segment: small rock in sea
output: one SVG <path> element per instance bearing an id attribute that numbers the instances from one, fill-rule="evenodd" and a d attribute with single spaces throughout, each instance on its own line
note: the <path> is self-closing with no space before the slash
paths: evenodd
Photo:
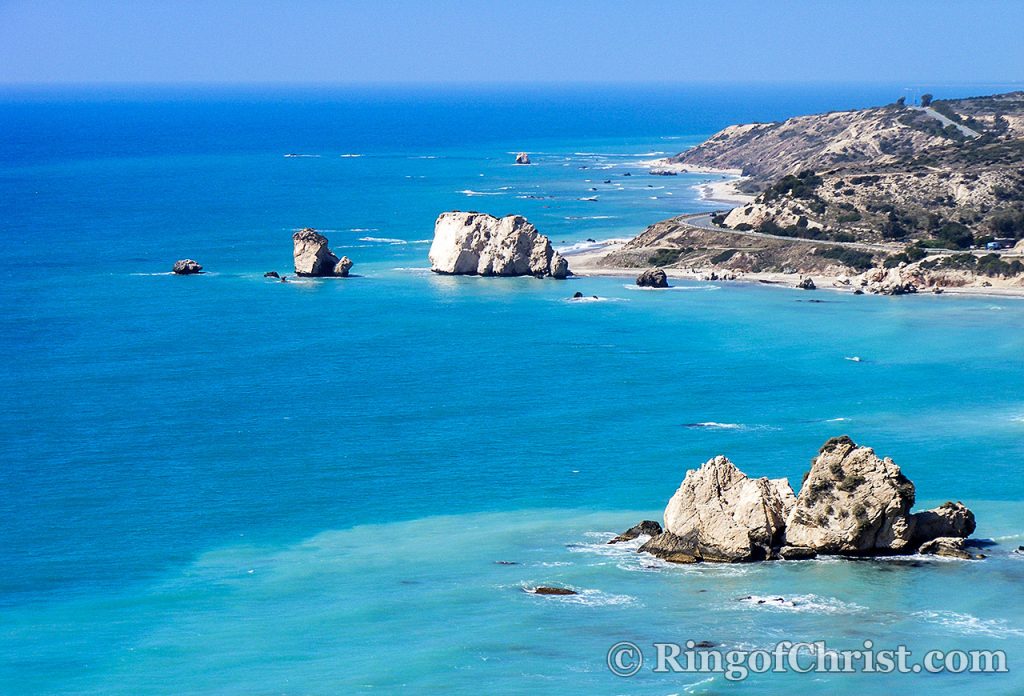
<path id="1" fill-rule="evenodd" d="M 665 288 L 669 287 L 666 272 L 660 268 L 644 270 L 636 279 L 636 285 L 640 287 Z"/>
<path id="2" fill-rule="evenodd" d="M 659 535 L 664 531 L 658 522 L 650 520 L 644 520 L 607 542 L 609 544 L 613 544 L 632 540 L 642 535 L 653 537 Z"/>
<path id="3" fill-rule="evenodd" d="M 611 180 L 610 179 L 602 181 L 605 184 L 610 184 L 611 182 Z"/>
<path id="4" fill-rule="evenodd" d="M 515 162 L 516 165 L 527 165 L 531 164 L 528 154 L 524 152 L 521 152 L 516 155 Z"/>
<path id="5" fill-rule="evenodd" d="M 596 240 L 592 238 L 587 238 L 585 241 L 589 243 L 596 243 Z"/>
<path id="6" fill-rule="evenodd" d="M 500 565 L 510 566 L 519 564 L 518 562 L 503 560 L 499 560 L 494 562 L 495 564 Z"/>
<path id="7" fill-rule="evenodd" d="M 280 282 L 285 283 L 289 282 L 288 281 L 288 277 L 286 275 L 280 277 Z"/>
<path id="8" fill-rule="evenodd" d="M 172 270 L 173 274 L 182 275 L 199 274 L 203 268 L 199 263 L 191 259 L 177 260 L 173 266 Z"/>
<path id="9" fill-rule="evenodd" d="M 631 176 L 631 173 L 629 172 L 627 172 L 622 175 L 627 177 Z"/>
<path id="10" fill-rule="evenodd" d="M 1024 554 L 1024 546 L 1019 546 L 1015 551 L 1015 553 L 1022 554 Z"/>
<path id="11" fill-rule="evenodd" d="M 816 290 L 816 285 L 811 277 L 804 278 L 798 283 L 797 288 L 804 290 Z"/>
<path id="12" fill-rule="evenodd" d="M 576 294 L 575 292 L 572 299 L 581 299 L 585 296 L 581 292 L 577 291 Z"/>
<path id="13" fill-rule="evenodd" d="M 941 294 L 944 292 L 943 288 L 939 287 L 935 287 L 933 290 L 934 295 L 935 294 Z"/>
<path id="14" fill-rule="evenodd" d="M 280 278 L 280 275 L 275 271 L 272 271 L 264 273 L 264 277 L 267 278 Z"/>
<path id="15" fill-rule="evenodd" d="M 703 640 L 698 642 L 694 643 L 694 648 L 702 648 L 706 649 L 709 648 L 713 648 L 717 646 L 717 644 L 710 641 Z"/>
<path id="16" fill-rule="evenodd" d="M 863 295 L 864 293 L 864 291 L 862 289 L 858 288 L 854 290 L 853 294 L 856 295 Z"/>
<path id="17" fill-rule="evenodd" d="M 559 596 L 566 595 L 575 595 L 579 593 L 577 591 L 566 588 L 545 586 L 540 586 L 530 589 L 526 589 L 527 592 L 540 595 L 555 595 Z"/>

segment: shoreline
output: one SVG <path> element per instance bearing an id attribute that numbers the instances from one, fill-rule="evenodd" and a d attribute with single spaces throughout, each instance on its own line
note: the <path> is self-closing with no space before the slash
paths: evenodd
<path id="1" fill-rule="evenodd" d="M 772 286 L 796 290 L 802 278 L 812 278 L 817 290 L 852 295 L 856 286 L 851 283 L 856 276 L 838 276 L 775 272 L 738 272 L 712 267 L 687 269 L 667 267 L 660 267 L 670 279 L 722 283 L 739 283 Z M 600 250 L 566 254 L 573 276 L 578 278 L 595 277 L 616 277 L 632 280 L 646 268 L 637 268 L 595 265 L 597 261 L 607 253 L 621 247 L 622 239 L 610 240 Z M 948 295 L 995 298 L 1024 299 L 1024 287 L 993 286 L 991 287 L 968 286 L 958 287 L 944 287 L 942 293 L 935 293 L 927 288 L 913 295 Z M 713 273 L 718 275 L 727 274 L 735 277 L 711 280 L 709 276 Z M 836 282 L 844 277 L 849 278 L 849 283 Z M 865 291 L 865 295 L 874 295 Z"/>
<path id="2" fill-rule="evenodd" d="M 723 169 L 670 162 L 666 158 L 642 161 L 637 164 L 648 168 L 681 173 L 696 174 L 722 177 L 721 180 L 704 182 L 690 187 L 698 191 L 701 200 L 732 206 L 742 206 L 753 202 L 756 196 L 744 193 L 738 189 L 738 185 L 749 178 L 743 175 L 741 169 Z"/>

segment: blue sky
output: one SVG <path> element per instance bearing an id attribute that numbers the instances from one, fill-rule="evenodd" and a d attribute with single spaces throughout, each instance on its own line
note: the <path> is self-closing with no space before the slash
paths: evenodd
<path id="1" fill-rule="evenodd" d="M 861 81 L 931 83 L 1003 83 L 1024 80 L 1024 0 L 952 2 L 943 0 L 832 0 L 819 2 L 722 0 L 713 2 L 619 0 L 409 1 L 361 0 L 272 2 L 105 0 L 0 0 L 0 83 L 245 83 L 516 82 Z"/>

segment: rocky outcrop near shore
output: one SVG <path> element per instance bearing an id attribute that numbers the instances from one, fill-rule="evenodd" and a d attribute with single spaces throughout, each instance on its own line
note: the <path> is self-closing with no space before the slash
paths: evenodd
<path id="1" fill-rule="evenodd" d="M 348 276 L 353 263 L 347 256 L 339 258 L 328 248 L 329 240 L 313 228 L 305 228 L 293 234 L 293 252 L 296 275 L 306 277 L 344 277 Z"/>
<path id="2" fill-rule="evenodd" d="M 172 273 L 178 275 L 187 275 L 198 274 L 202 272 L 203 268 L 199 263 L 191 259 L 183 259 L 175 262 L 172 269 Z"/>
<path id="3" fill-rule="evenodd" d="M 429 253 L 432 272 L 444 274 L 493 276 L 530 276 L 563 279 L 570 275 L 568 263 L 552 246 L 549 238 L 540 233 L 523 216 L 513 215 L 497 218 L 483 213 L 451 211 L 440 214 L 436 222 L 434 237 Z"/>
<path id="4" fill-rule="evenodd" d="M 892 553 L 908 550 L 913 538 L 913 521 L 909 512 L 914 503 L 915 489 L 892 460 L 879 458 L 871 448 L 857 446 L 850 438 L 844 436 L 827 441 L 813 462 L 787 523 L 785 538 L 788 545 L 813 548 L 819 553 L 864 554 Z"/>
<path id="5" fill-rule="evenodd" d="M 520 152 L 516 155 L 515 162 L 516 165 L 528 165 L 532 163 L 527 152 Z"/>
<path id="6" fill-rule="evenodd" d="M 766 478 L 750 479 L 724 456 L 718 456 L 703 464 L 699 469 L 689 472 L 664 511 L 665 531 L 642 549 L 655 550 L 662 546 L 670 546 L 677 557 L 690 556 L 690 561 L 738 562 L 768 558 L 773 547 L 779 544 L 788 512 L 787 504 L 792 504 L 793 494 L 787 480 L 770 481 Z"/>
<path id="7" fill-rule="evenodd" d="M 658 288 L 669 288 L 666 272 L 659 268 L 646 270 L 639 274 L 635 281 L 637 286 L 641 287 Z"/>
<path id="8" fill-rule="evenodd" d="M 890 458 L 879 458 L 871 448 L 858 446 L 847 435 L 827 440 L 814 461 L 797 496 L 785 479 L 750 478 L 723 456 L 716 457 L 688 473 L 665 509 L 663 532 L 653 535 L 639 550 L 676 563 L 809 559 L 819 555 L 872 556 L 923 552 L 954 556 L 975 528 L 974 514 L 962 504 L 950 502 L 932 510 L 911 514 L 915 496 L 914 485 Z"/>

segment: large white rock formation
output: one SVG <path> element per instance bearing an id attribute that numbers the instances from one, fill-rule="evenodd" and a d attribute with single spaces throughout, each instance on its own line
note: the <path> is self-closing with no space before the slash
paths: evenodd
<path id="1" fill-rule="evenodd" d="M 553 249 L 550 241 L 522 216 L 514 215 L 498 218 L 483 213 L 454 211 L 442 213 L 435 223 L 434 239 L 429 252 L 431 270 L 438 273 L 453 274 L 512 276 L 532 275 L 538 277 L 565 278 L 569 273 L 567 261 Z"/>

